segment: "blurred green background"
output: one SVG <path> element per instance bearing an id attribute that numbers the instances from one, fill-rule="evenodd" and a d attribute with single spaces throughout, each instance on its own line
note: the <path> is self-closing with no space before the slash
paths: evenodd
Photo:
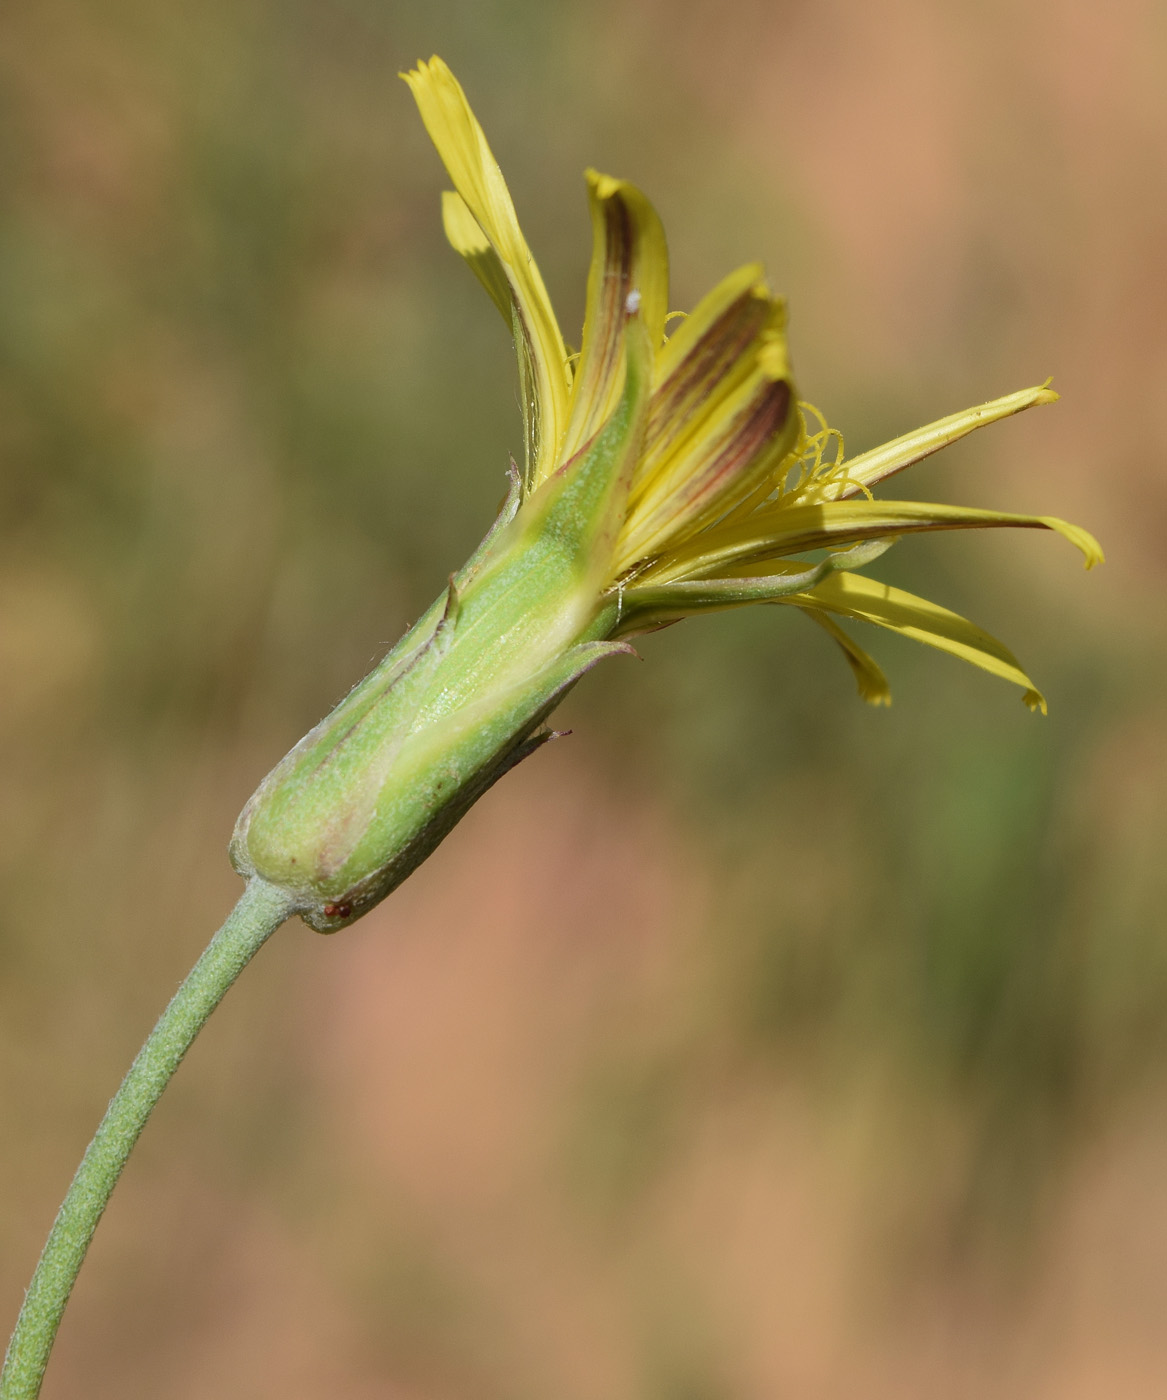
<path id="1" fill-rule="evenodd" d="M 885 634 L 862 637 L 890 671 L 894 708 L 867 710 L 826 638 L 784 610 L 759 609 L 675 627 L 589 677 L 562 713 L 575 733 L 505 780 L 393 900 L 334 941 L 288 926 L 232 994 L 170 1089 L 118 1191 L 68 1313 L 44 1396 L 250 1400 L 768 1400 L 772 1397 L 1160 1397 L 1167 1383 L 1167 1007 L 1164 605 L 1167 425 L 1167 18 L 1152 1 L 791 0 L 390 3 L 386 0 L 39 0 L 0 15 L 0 1306 L 9 1320 L 79 1154 L 136 1046 L 237 893 L 223 850 L 236 813 L 260 777 L 425 606 L 487 527 L 521 438 L 511 354 L 496 314 L 439 231 L 440 171 L 397 70 L 440 51 L 466 86 L 500 160 L 569 339 L 578 336 L 589 238 L 581 171 L 588 163 L 640 182 L 672 238 L 675 306 L 687 307 L 733 265 L 760 256 L 788 301 L 799 386 L 857 448 L 1053 373 L 1063 402 L 974 438 L 904 478 L 906 496 L 1063 515 L 1097 531 L 1109 563 L 1089 578 L 1060 541 L 1031 535 L 904 543 L 876 571 L 969 614 L 1012 645 L 1051 700 L 1048 721 L 1029 716 L 1013 689 Z"/>

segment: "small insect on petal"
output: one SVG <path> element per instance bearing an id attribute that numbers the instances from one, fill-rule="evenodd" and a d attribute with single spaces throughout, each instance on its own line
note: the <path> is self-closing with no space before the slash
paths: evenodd
<path id="1" fill-rule="evenodd" d="M 638 314 L 640 310 L 642 298 L 641 293 L 638 289 L 634 288 L 627 294 L 625 301 L 625 311 L 626 315 L 631 316 Z"/>

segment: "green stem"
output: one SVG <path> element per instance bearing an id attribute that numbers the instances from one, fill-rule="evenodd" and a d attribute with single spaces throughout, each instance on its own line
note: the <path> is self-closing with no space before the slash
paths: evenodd
<path id="1" fill-rule="evenodd" d="M 173 998 L 136 1057 L 88 1147 L 54 1223 L 30 1285 L 0 1375 L 0 1400 L 36 1400 L 61 1318 L 96 1227 L 123 1168 L 153 1108 L 188 1049 L 218 1003 L 268 937 L 295 911 L 290 896 L 259 879 L 252 879 L 230 915 Z"/>

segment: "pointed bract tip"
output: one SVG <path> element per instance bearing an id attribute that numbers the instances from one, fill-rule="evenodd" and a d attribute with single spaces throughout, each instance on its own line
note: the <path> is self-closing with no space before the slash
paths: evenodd
<path id="1" fill-rule="evenodd" d="M 1044 716 L 1048 714 L 1048 707 L 1045 697 L 1035 689 L 1031 688 L 1024 693 L 1023 701 L 1029 710 L 1034 713 L 1039 713 Z"/>

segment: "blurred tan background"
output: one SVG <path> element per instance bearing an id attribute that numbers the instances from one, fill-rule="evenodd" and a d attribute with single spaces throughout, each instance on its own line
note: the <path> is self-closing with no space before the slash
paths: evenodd
<path id="1" fill-rule="evenodd" d="M 784 611 L 760 609 L 673 628 L 589 677 L 563 712 L 574 733 L 504 781 L 397 896 L 334 941 L 288 926 L 235 989 L 171 1087 L 113 1201 L 64 1324 L 45 1400 L 373 1400 L 704 1400 L 1160 1397 L 1167 1388 L 1167 1060 L 1165 578 L 1167 523 L 1167 11 L 1150 0 L 950 0 L 391 4 L 391 0 L 43 0 L 5 7 L 0 26 L 0 1309 L 6 1331 L 52 1215 L 99 1113 L 156 1014 L 236 895 L 224 843 L 254 783 L 400 633 L 487 528 L 520 434 L 510 351 L 495 313 L 439 232 L 440 169 L 395 71 L 437 50 L 464 81 L 500 159 L 570 339 L 578 333 L 588 249 L 584 165 L 637 179 L 657 202 L 672 240 L 675 306 L 686 307 L 736 263 L 760 256 L 787 297 L 801 387 L 858 450 L 912 425 L 1052 375 L 1063 402 L 977 437 L 905 477 L 907 496 L 1061 514 L 1097 531 L 1110 562 L 1088 578 L 1064 544 L 1034 535 L 903 544 L 879 572 L 968 613 L 1013 645 L 1051 699 L 1048 721 L 1028 715 L 1014 690 L 882 633 L 864 637 L 892 675 L 894 708 L 868 711 L 826 639 Z"/>

